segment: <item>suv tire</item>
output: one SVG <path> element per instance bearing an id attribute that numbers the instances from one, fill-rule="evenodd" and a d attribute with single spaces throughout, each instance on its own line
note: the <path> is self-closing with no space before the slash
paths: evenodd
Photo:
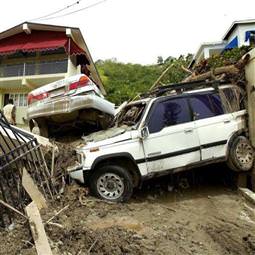
<path id="1" fill-rule="evenodd" d="M 106 165 L 108 166 L 103 166 L 97 169 L 91 177 L 90 182 L 90 187 L 93 194 L 102 199 L 114 202 L 124 202 L 128 200 L 131 196 L 133 192 L 133 185 L 132 178 L 128 171 L 124 168 L 120 166 L 114 165 Z"/>
<path id="2" fill-rule="evenodd" d="M 242 136 L 237 136 L 231 144 L 229 150 L 229 156 L 227 162 L 228 165 L 230 169 L 240 172 L 241 171 L 248 171 L 253 167 L 254 161 L 254 150 L 251 145 L 249 141 L 246 137 Z"/>

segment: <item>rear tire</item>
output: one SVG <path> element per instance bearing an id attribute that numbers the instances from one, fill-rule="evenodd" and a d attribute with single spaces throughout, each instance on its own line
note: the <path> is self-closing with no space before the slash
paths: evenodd
<path id="1" fill-rule="evenodd" d="M 254 161 L 254 150 L 251 145 L 249 141 L 246 137 L 242 136 L 237 136 L 239 137 L 235 138 L 229 149 L 229 156 L 227 162 L 228 167 L 231 169 L 238 172 L 245 171 L 249 171 L 253 167 Z"/>
<path id="2" fill-rule="evenodd" d="M 132 178 L 128 171 L 124 168 L 120 166 L 116 165 L 106 165 L 97 169 L 91 177 L 90 182 L 90 187 L 93 194 L 102 199 L 114 202 L 124 202 L 129 200 L 132 195 L 133 191 L 133 183 Z"/>

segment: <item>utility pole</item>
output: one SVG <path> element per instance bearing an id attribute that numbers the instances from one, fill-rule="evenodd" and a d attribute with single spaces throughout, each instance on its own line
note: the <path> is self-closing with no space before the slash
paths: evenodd
<path id="1" fill-rule="evenodd" d="M 252 146 L 255 148 L 255 49 L 254 49 L 249 52 L 250 58 L 248 63 L 245 67 L 245 74 L 247 82 L 246 88 L 247 96 L 248 120 L 249 138 Z M 255 167 L 254 165 L 251 174 L 252 189 L 255 191 Z"/>

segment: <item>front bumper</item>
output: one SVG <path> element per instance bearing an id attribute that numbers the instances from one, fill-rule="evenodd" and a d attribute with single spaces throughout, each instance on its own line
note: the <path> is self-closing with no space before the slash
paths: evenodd
<path id="1" fill-rule="evenodd" d="M 69 167 L 68 166 L 67 172 L 68 176 L 82 183 L 87 183 L 89 174 L 91 172 L 89 168 L 84 168 L 83 165 L 77 163 L 76 165 Z"/>

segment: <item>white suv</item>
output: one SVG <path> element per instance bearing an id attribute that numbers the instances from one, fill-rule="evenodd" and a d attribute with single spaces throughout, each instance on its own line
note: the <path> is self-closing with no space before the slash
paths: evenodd
<path id="1" fill-rule="evenodd" d="M 226 161 L 231 169 L 238 171 L 248 171 L 253 167 L 254 151 L 246 137 L 246 111 L 242 106 L 242 91 L 236 86 L 201 82 L 192 84 L 180 84 L 166 88 L 156 89 L 153 96 L 128 104 L 119 114 L 116 119 L 115 127 L 84 137 L 86 144 L 77 149 L 78 161 L 77 166 L 69 168 L 70 177 L 90 186 L 92 192 L 100 198 L 118 202 L 128 200 L 132 194 L 133 188 L 139 186 L 143 180 L 157 176 L 181 171 L 204 165 L 222 161 Z M 159 96 L 166 92 L 167 96 Z"/>

